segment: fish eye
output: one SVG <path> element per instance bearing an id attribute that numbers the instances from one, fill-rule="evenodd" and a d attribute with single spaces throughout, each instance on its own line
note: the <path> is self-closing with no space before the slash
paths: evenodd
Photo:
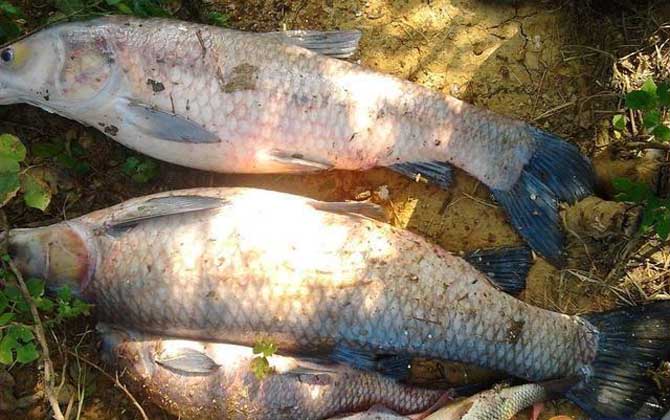
<path id="1" fill-rule="evenodd" d="M 9 48 L 8 48 L 0 52 L 0 58 L 3 62 L 7 63 L 11 62 L 14 58 L 14 53 L 13 49 Z"/>

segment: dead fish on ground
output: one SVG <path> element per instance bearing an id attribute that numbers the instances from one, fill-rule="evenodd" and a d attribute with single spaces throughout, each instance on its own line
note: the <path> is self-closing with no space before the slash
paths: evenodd
<path id="1" fill-rule="evenodd" d="M 371 409 L 366 412 L 356 414 L 346 417 L 338 417 L 337 420 L 415 420 L 419 418 L 426 420 L 509 420 L 523 409 L 540 404 L 549 399 L 558 398 L 577 381 L 569 378 L 541 383 L 526 384 L 512 387 L 497 387 L 466 398 L 460 398 L 426 417 L 413 415 L 402 415 L 384 407 Z M 540 411 L 535 409 L 530 419 L 537 420 Z"/>
<path id="2" fill-rule="evenodd" d="M 202 188 L 149 195 L 48 227 L 12 230 L 9 234 L 10 252 L 26 275 L 43 277 L 50 287 L 68 285 L 95 304 L 100 320 L 162 335 L 253 345 L 259 337 L 271 339 L 284 353 L 316 354 L 363 368 L 383 370 L 386 355 L 435 358 L 471 363 L 534 381 L 579 375 L 583 380 L 566 395 L 589 412 L 614 418 L 642 418 L 662 408 L 657 399 L 658 389 L 648 375 L 670 352 L 670 301 L 572 317 L 531 306 L 497 289 L 485 275 L 461 258 L 448 253 L 418 235 L 377 220 L 379 207 L 363 203 L 328 203 L 276 192 L 241 188 Z M 388 373 L 402 376 L 402 369 Z"/>
<path id="3" fill-rule="evenodd" d="M 592 193 L 595 178 L 590 162 L 579 153 L 577 148 L 556 136 L 521 122 L 483 110 L 438 92 L 331 57 L 346 55 L 356 49 L 359 33 L 351 32 L 267 34 L 249 33 L 179 21 L 158 19 L 144 20 L 119 16 L 53 26 L 0 50 L 0 104 L 28 103 L 96 128 L 130 148 L 162 160 L 203 170 L 244 173 L 297 173 L 332 169 L 359 170 L 385 166 L 412 178 L 419 176 L 445 188 L 450 182 L 451 165 L 459 167 L 488 186 L 522 237 L 539 253 L 555 264 L 561 264 L 563 235 L 559 224 L 558 201 L 573 202 Z"/>
<path id="4" fill-rule="evenodd" d="M 551 399 L 558 398 L 572 387 L 578 380 L 571 378 L 540 383 L 533 383 L 510 387 L 498 387 L 452 403 L 425 418 L 425 420 L 509 420 L 522 410 Z M 540 412 L 535 409 L 530 419 L 537 420 Z"/>
<path id="5" fill-rule="evenodd" d="M 271 420 L 287 419 L 318 420 L 346 412 L 364 410 L 376 404 L 382 404 L 401 413 L 415 413 L 428 409 L 445 396 L 445 391 L 424 389 L 400 384 L 380 374 L 353 369 L 345 366 L 306 359 L 272 356 L 268 359 L 272 372 L 260 380 L 251 369 L 251 363 L 255 356 L 251 348 L 227 344 L 183 340 L 152 336 L 101 324 L 97 327 L 103 338 L 103 358 L 122 372 L 121 380 L 163 409 L 182 419 Z"/>

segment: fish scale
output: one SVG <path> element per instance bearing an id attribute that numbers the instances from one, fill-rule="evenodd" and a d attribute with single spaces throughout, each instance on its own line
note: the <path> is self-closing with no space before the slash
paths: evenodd
<path id="1" fill-rule="evenodd" d="M 575 373 L 595 356 L 596 336 L 586 322 L 533 307 L 496 290 L 487 278 L 461 259 L 448 254 L 418 236 L 374 220 L 313 210 L 307 199 L 285 200 L 282 194 L 250 190 L 201 190 L 197 193 L 225 198 L 227 204 L 218 209 L 146 220 L 120 235 L 91 235 L 92 227 L 105 223 L 116 210 L 98 212 L 66 223 L 82 234 L 99 256 L 94 276 L 81 291 L 97 304 L 97 314 L 104 320 L 156 333 L 200 339 L 211 339 L 250 344 L 258 337 L 271 337 L 283 351 L 316 352 L 342 345 L 371 352 L 404 353 L 470 362 L 510 372 L 534 380 Z M 276 224 L 277 214 L 293 214 Z M 273 206 L 257 205 L 272 199 Z M 148 266 L 163 267 L 147 271 Z"/>

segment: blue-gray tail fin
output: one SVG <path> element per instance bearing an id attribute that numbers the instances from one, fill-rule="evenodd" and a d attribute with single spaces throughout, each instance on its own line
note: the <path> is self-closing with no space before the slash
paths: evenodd
<path id="1" fill-rule="evenodd" d="M 564 263 L 563 245 L 564 239 L 559 216 L 559 202 L 573 203 L 593 193 L 595 185 L 595 174 L 589 160 L 583 156 L 575 146 L 550 133 L 530 127 L 531 133 L 537 142 L 534 154 L 523 169 L 519 178 L 510 190 L 492 190 L 494 197 L 506 211 L 511 223 L 532 249 L 554 264 L 559 266 Z"/>
<path id="2" fill-rule="evenodd" d="M 531 266 L 533 258 L 531 250 L 527 247 L 523 246 L 507 247 L 477 250 L 466 254 L 463 258 L 480 271 L 487 275 L 492 282 L 505 292 L 511 294 L 515 295 L 521 292 L 525 289 L 527 276 Z"/>
<path id="3" fill-rule="evenodd" d="M 563 246 L 564 239 L 559 216 L 559 202 L 573 203 L 593 193 L 595 182 L 595 175 L 589 160 L 583 156 L 575 146 L 556 136 L 533 127 L 529 127 L 530 133 L 536 141 L 535 153 L 524 168 L 517 182 L 508 190 L 492 190 L 493 195 L 506 212 L 511 223 L 532 249 L 558 267 L 564 263 Z M 419 174 L 429 182 L 446 189 L 450 185 L 452 178 L 452 167 L 447 162 L 430 161 L 426 162 L 407 162 L 388 166 L 393 170 L 414 179 Z"/>
<path id="4" fill-rule="evenodd" d="M 595 360 L 585 370 L 587 376 L 585 380 L 567 393 L 567 397 L 578 405 L 594 419 L 636 419 L 659 418 L 669 409 L 660 402 L 660 391 L 651 374 L 670 356 L 670 300 L 645 305 L 622 308 L 607 312 L 587 315 L 583 317 L 597 329 L 598 348 Z"/>

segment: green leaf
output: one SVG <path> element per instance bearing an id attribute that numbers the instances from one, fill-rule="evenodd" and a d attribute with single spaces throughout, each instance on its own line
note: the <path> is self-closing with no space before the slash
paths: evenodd
<path id="1" fill-rule="evenodd" d="M 612 184 L 616 192 L 616 199 L 619 201 L 623 201 L 637 203 L 642 203 L 649 200 L 654 197 L 653 191 L 651 189 L 647 184 L 636 182 L 626 178 L 616 178 L 612 180 Z"/>
<path id="2" fill-rule="evenodd" d="M 32 153 L 35 157 L 50 158 L 57 156 L 59 153 L 63 152 L 64 148 L 62 144 L 49 142 L 51 143 L 39 143 L 32 146 Z"/>
<path id="3" fill-rule="evenodd" d="M 107 5 L 114 6 L 121 2 L 123 0 L 105 0 L 105 2 Z"/>
<path id="4" fill-rule="evenodd" d="M 653 79 L 650 78 L 645 81 L 641 88 L 641 91 L 643 91 L 647 93 L 652 97 L 656 97 L 657 93 L 657 86 L 653 80 Z"/>
<path id="5" fill-rule="evenodd" d="M 252 371 L 259 380 L 260 380 L 267 376 L 272 370 L 270 366 L 269 361 L 264 357 L 256 357 L 251 360 L 250 365 Z"/>
<path id="6" fill-rule="evenodd" d="M 14 173 L 0 173 L 0 207 L 3 206 L 16 195 L 20 187 L 20 182 L 18 174 Z"/>
<path id="7" fill-rule="evenodd" d="M 64 302 L 70 302 L 72 296 L 72 292 L 70 288 L 67 286 L 65 286 L 58 289 L 57 294 L 58 299 L 59 299 Z"/>
<path id="8" fill-rule="evenodd" d="M 21 11 L 15 6 L 8 2 L 3 0 L 4 1 L 0 1 L 0 11 L 4 12 L 5 14 L 13 16 L 17 16 L 21 14 Z"/>
<path id="9" fill-rule="evenodd" d="M 655 100 L 653 96 L 646 92 L 642 91 L 632 91 L 626 95 L 625 100 L 626 107 L 630 109 L 636 110 L 640 110 L 649 109 L 653 108 Z"/>
<path id="10" fill-rule="evenodd" d="M 140 163 L 140 159 L 136 157 L 132 156 L 132 157 L 127 158 L 123 165 L 121 167 L 122 171 L 127 175 L 129 175 L 129 176 L 133 174 Z"/>
<path id="11" fill-rule="evenodd" d="M 657 91 L 658 101 L 661 106 L 666 106 L 666 107 L 670 106 L 670 83 L 665 82 L 660 84 L 659 83 Z"/>
<path id="12" fill-rule="evenodd" d="M 664 141 L 670 140 L 670 129 L 666 126 L 661 124 L 656 127 L 652 132 L 653 135 L 658 139 Z"/>
<path id="13" fill-rule="evenodd" d="M 21 178 L 24 195 L 24 200 L 27 206 L 44 211 L 48 206 L 51 200 L 51 191 L 48 186 L 44 181 L 33 176 L 26 172 Z"/>
<path id="14" fill-rule="evenodd" d="M 625 130 L 626 124 L 626 119 L 624 115 L 619 114 L 612 117 L 612 124 L 614 128 L 615 129 L 621 131 Z"/>
<path id="15" fill-rule="evenodd" d="M 67 15 L 73 15 L 84 10 L 84 2 L 80 0 L 56 0 L 55 5 L 58 10 Z"/>
<path id="16" fill-rule="evenodd" d="M 259 340 L 254 346 L 252 350 L 253 354 L 261 354 L 265 357 L 269 357 L 273 355 L 277 350 L 276 345 L 268 340 Z"/>
<path id="17" fill-rule="evenodd" d="M 31 296 L 35 298 L 43 296 L 45 289 L 45 282 L 38 278 L 30 278 L 25 282 Z"/>
<path id="18" fill-rule="evenodd" d="M 0 313 L 4 312 L 4 311 L 7 307 L 9 305 L 9 301 L 5 294 L 1 292 L 0 293 Z"/>
<path id="19" fill-rule="evenodd" d="M 2 134 L 0 137 L 0 155 L 13 160 L 20 162 L 24 160 L 26 156 L 26 148 L 19 139 L 15 136 L 8 134 Z"/>
<path id="20" fill-rule="evenodd" d="M 52 300 L 43 297 L 35 300 L 36 307 L 40 310 L 44 312 L 51 312 L 54 308 L 55 304 Z"/>
<path id="21" fill-rule="evenodd" d="M 0 16 L 0 41 L 4 43 L 21 35 L 22 31 L 15 21 L 11 19 L 4 16 Z"/>
<path id="22" fill-rule="evenodd" d="M 16 348 L 16 360 L 20 363 L 25 364 L 33 362 L 39 358 L 39 354 L 34 343 L 28 343 L 24 345 Z"/>
<path id="23" fill-rule="evenodd" d="M 661 119 L 661 115 L 659 111 L 655 110 L 647 112 L 645 112 L 643 116 L 643 121 L 644 125 L 647 129 L 651 129 L 655 127 L 659 124 L 660 124 Z"/>
<path id="24" fill-rule="evenodd" d="M 17 344 L 15 340 L 9 336 L 5 336 L 0 342 L 0 364 L 8 365 L 13 363 L 13 350 Z"/>
<path id="25" fill-rule="evenodd" d="M 230 16 L 226 14 L 214 11 L 215 12 L 211 12 L 207 15 L 207 19 L 210 24 L 221 27 L 228 27 L 230 24 Z"/>
<path id="26" fill-rule="evenodd" d="M 664 214 L 661 216 L 654 226 L 655 230 L 658 235 L 662 240 L 666 240 L 670 234 L 670 214 L 668 214 L 668 210 L 665 210 Z"/>
<path id="27" fill-rule="evenodd" d="M 20 165 L 18 161 L 8 157 L 0 155 L 0 173 L 18 173 L 20 169 Z"/>
<path id="28" fill-rule="evenodd" d="M 12 321 L 14 318 L 14 314 L 12 313 L 2 313 L 4 314 L 0 315 L 0 326 L 4 326 L 5 325 Z"/>
<path id="29" fill-rule="evenodd" d="M 12 338 L 18 342 L 21 341 L 25 343 L 32 341 L 34 338 L 33 332 L 27 327 L 23 325 L 11 325 L 7 330 L 7 336 Z"/>

